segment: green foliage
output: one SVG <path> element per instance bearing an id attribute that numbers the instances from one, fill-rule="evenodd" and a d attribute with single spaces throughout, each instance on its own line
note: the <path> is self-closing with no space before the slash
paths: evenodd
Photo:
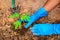
<path id="1" fill-rule="evenodd" d="M 21 15 L 21 20 L 26 21 L 30 21 L 30 17 L 27 15 Z"/>
<path id="2" fill-rule="evenodd" d="M 17 21 L 15 23 L 14 21 L 15 30 L 19 28 L 20 26 L 21 28 L 21 22 Z"/>
<path id="3" fill-rule="evenodd" d="M 20 20 L 24 22 L 25 21 L 30 21 L 30 17 L 29 12 L 27 12 L 23 14 L 20 15 L 18 12 L 15 12 L 14 14 L 9 17 L 11 18 L 15 18 L 20 17 Z M 15 28 L 14 26 L 14 28 L 15 30 L 19 28 L 20 26 L 21 28 L 21 23 L 23 22 L 17 21 L 15 22 L 14 23 Z"/>
<path id="4" fill-rule="evenodd" d="M 15 18 L 20 16 L 21 15 L 17 12 L 14 13 L 14 14 L 9 17 L 11 18 Z"/>
<path id="5" fill-rule="evenodd" d="M 27 11 L 24 15 L 21 15 L 21 20 L 24 21 L 30 21 L 30 16 Z"/>

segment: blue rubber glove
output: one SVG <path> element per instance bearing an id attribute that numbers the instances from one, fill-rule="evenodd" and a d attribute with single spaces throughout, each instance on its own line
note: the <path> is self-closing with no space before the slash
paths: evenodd
<path id="1" fill-rule="evenodd" d="M 60 34 L 60 24 L 50 24 L 46 23 L 48 24 L 37 24 L 35 25 L 31 28 L 30 29 L 33 33 L 33 35 L 39 36 L 43 36 L 55 34 Z"/>
<path id="2" fill-rule="evenodd" d="M 48 15 L 48 13 L 44 7 L 41 8 L 30 17 L 30 21 L 26 24 L 25 28 L 27 28 L 33 23 L 39 19 Z"/>
<path id="3" fill-rule="evenodd" d="M 60 24 L 54 24 L 54 34 L 60 34 Z"/>

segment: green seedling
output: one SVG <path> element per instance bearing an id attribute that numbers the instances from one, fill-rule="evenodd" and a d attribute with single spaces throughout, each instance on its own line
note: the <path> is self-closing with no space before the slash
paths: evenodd
<path id="1" fill-rule="evenodd" d="M 15 29 L 14 27 L 15 30 L 19 28 L 20 26 L 21 28 L 21 22 L 17 21 L 15 22 L 14 23 Z"/>
<path id="2" fill-rule="evenodd" d="M 26 15 L 21 15 L 21 20 L 26 21 L 30 21 L 30 17 Z"/>
<path id="3" fill-rule="evenodd" d="M 12 7 L 15 8 L 16 7 L 15 0 L 12 0 Z"/>
<path id="4" fill-rule="evenodd" d="M 17 12 L 14 13 L 14 14 L 9 17 L 12 18 L 16 18 L 20 16 L 21 15 Z"/>
<path id="5" fill-rule="evenodd" d="M 19 28 L 20 27 L 21 29 L 21 26 L 22 22 L 29 21 L 30 21 L 30 16 L 28 12 L 27 12 L 24 14 L 16 16 L 14 13 L 14 17 L 10 17 L 12 18 L 21 16 L 20 17 L 20 20 L 15 22 L 14 23 L 15 28 L 14 26 L 14 28 L 15 30 Z M 12 16 L 13 16 L 13 15 L 12 14 Z"/>
<path id="6" fill-rule="evenodd" d="M 30 21 L 30 16 L 27 11 L 24 15 L 21 15 L 21 20 L 24 21 Z"/>

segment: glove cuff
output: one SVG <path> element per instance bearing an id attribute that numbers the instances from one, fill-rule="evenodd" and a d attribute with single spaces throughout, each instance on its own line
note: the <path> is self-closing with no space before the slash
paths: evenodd
<path id="1" fill-rule="evenodd" d="M 54 24 L 54 34 L 60 34 L 60 24 Z"/>
<path id="2" fill-rule="evenodd" d="M 43 7 L 41 8 L 32 15 L 31 18 L 32 21 L 30 22 L 34 22 L 43 17 L 48 16 L 48 11 Z"/>

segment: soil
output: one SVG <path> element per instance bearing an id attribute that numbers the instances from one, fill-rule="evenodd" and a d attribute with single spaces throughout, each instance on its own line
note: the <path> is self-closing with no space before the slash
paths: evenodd
<path id="1" fill-rule="evenodd" d="M 44 36 L 34 36 L 30 30 L 31 29 L 26 29 L 24 28 L 25 24 L 25 22 L 22 26 L 23 28 L 22 29 L 14 30 L 14 25 L 11 23 L 7 21 L 10 15 L 12 15 L 12 13 L 18 11 L 16 12 L 20 12 L 24 10 L 25 9 L 29 9 L 29 12 L 32 14 L 38 10 L 41 6 L 43 6 L 46 1 L 47 0 L 37 0 L 39 1 L 35 0 L 16 0 L 16 4 L 17 8 L 16 9 L 12 9 L 11 0 L 0 0 L 0 40 L 60 40 L 60 35 Z M 35 23 L 33 24 L 40 23 L 60 23 L 60 5 L 57 6 L 57 7 L 50 12 L 48 16 L 43 18 L 39 20 Z"/>

